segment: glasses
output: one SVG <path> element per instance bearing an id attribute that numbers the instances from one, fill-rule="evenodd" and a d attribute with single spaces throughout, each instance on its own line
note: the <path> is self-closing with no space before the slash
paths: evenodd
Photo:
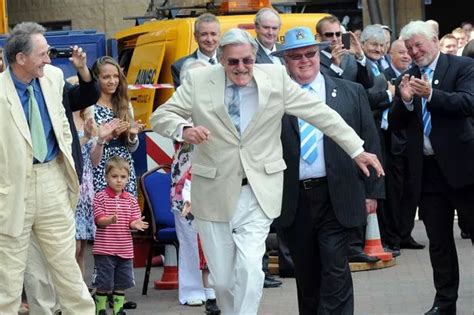
<path id="1" fill-rule="evenodd" d="M 288 55 L 288 58 L 294 61 L 300 60 L 304 57 L 303 56 L 307 58 L 307 59 L 311 59 L 312 58 L 316 55 L 317 51 L 313 51 L 302 54 L 296 54 Z"/>
<path id="2" fill-rule="evenodd" d="M 242 59 L 228 58 L 227 60 L 227 64 L 230 66 L 236 66 L 240 64 L 241 61 L 244 65 L 250 65 L 254 63 L 254 59 L 247 57 Z"/>
<path id="3" fill-rule="evenodd" d="M 340 32 L 326 32 L 322 34 L 326 37 L 335 37 L 333 36 L 340 37 L 342 33 L 343 32 L 338 31 Z"/>

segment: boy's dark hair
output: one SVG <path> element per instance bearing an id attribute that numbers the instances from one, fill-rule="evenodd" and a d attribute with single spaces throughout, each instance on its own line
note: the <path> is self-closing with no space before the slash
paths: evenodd
<path id="1" fill-rule="evenodd" d="M 118 168 L 127 170 L 127 173 L 130 173 L 130 166 L 127 160 L 119 156 L 112 156 L 107 162 L 105 166 L 105 175 L 109 175 L 107 174 L 114 168 Z"/>

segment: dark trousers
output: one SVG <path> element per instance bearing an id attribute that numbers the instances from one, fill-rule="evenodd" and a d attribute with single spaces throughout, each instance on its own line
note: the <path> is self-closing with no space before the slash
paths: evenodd
<path id="1" fill-rule="evenodd" d="M 299 313 L 304 315 L 341 314 L 353 314 L 354 309 L 353 290 L 352 280 L 347 257 L 349 234 L 351 230 L 342 226 L 338 221 L 330 202 L 327 183 L 325 182 L 309 190 L 300 187 L 299 202 L 298 210 L 293 225 L 284 232 L 287 238 L 292 258 L 294 263 L 298 297 Z"/>
<path id="2" fill-rule="evenodd" d="M 358 227 L 352 228 L 349 234 L 349 244 L 348 257 L 358 255 L 364 252 L 366 228 L 366 225 Z"/>
<path id="3" fill-rule="evenodd" d="M 400 246 L 400 243 L 409 241 L 413 229 L 418 199 L 413 188 L 413 180 L 410 173 L 409 160 L 403 155 L 398 155 L 388 154 L 386 161 L 386 201 L 379 201 L 384 203 L 382 210 L 378 212 L 382 240 L 388 245 L 395 246 Z"/>
<path id="4" fill-rule="evenodd" d="M 466 221 L 472 236 L 474 228 L 474 184 L 460 189 L 454 189 L 449 186 L 439 167 L 435 157 L 425 157 L 423 168 L 422 191 L 420 204 L 420 208 L 423 214 L 423 219 L 429 241 L 429 248 L 431 264 L 433 269 L 434 283 L 436 294 L 434 301 L 434 306 L 454 308 L 458 297 L 459 277 L 459 272 L 458 261 L 453 232 L 454 211 L 456 208 Z"/>

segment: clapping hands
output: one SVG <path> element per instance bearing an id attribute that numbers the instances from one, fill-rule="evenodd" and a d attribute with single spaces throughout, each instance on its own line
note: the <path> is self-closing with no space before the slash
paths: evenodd
<path id="1" fill-rule="evenodd" d="M 139 133 L 144 130 L 145 126 L 145 124 L 143 124 L 141 120 L 137 120 L 131 124 L 129 132 L 131 136 L 132 137 L 136 136 Z"/>

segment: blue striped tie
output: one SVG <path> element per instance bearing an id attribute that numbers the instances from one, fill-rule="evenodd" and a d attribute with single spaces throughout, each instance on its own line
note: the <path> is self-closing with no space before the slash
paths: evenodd
<path id="1" fill-rule="evenodd" d="M 240 87 L 236 85 L 232 85 L 231 87 L 233 92 L 231 101 L 229 102 L 228 107 L 228 112 L 231 119 L 233 123 L 239 134 L 240 134 Z"/>
<path id="2" fill-rule="evenodd" d="M 431 123 L 431 115 L 429 111 L 427 109 L 427 99 L 423 97 L 422 100 L 422 111 L 423 129 L 424 135 L 428 137 L 431 131 L 432 126 Z M 422 76 L 426 74 L 428 81 L 431 83 L 433 71 L 432 69 L 427 67 L 422 67 L 421 72 Z"/>
<path id="3" fill-rule="evenodd" d="M 300 149 L 301 158 L 309 164 L 311 164 L 315 162 L 317 158 L 318 154 L 317 147 L 317 138 L 316 134 L 317 132 L 316 128 L 312 125 L 308 123 L 303 120 L 299 119 L 300 137 L 301 144 Z M 311 90 L 311 86 L 308 84 L 302 85 L 303 89 Z"/>

